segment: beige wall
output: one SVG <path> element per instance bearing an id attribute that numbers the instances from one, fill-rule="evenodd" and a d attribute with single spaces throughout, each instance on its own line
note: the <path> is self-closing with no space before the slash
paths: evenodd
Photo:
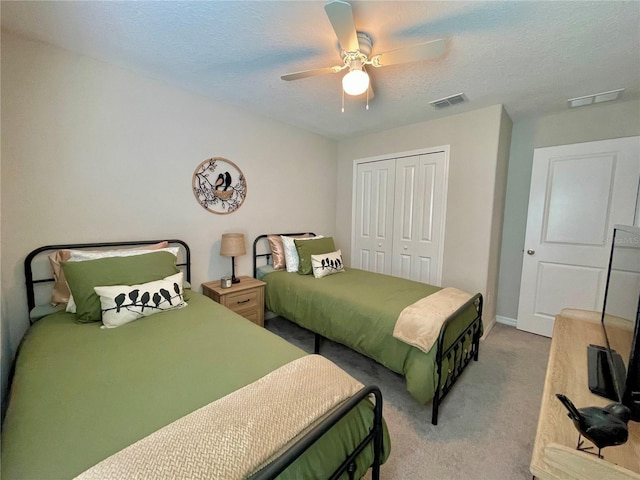
<path id="1" fill-rule="evenodd" d="M 500 104 L 483 109 L 341 141 L 338 146 L 338 171 L 336 229 L 336 241 L 343 250 L 346 262 L 350 264 L 351 242 L 353 162 L 358 159 L 446 145 L 450 145 L 449 178 L 443 271 L 443 286 L 454 286 L 470 292 L 481 292 L 485 295 L 486 315 L 485 320 L 491 324 L 495 310 L 495 300 L 491 289 L 487 290 L 490 273 L 498 264 L 490 266 L 490 261 L 496 261 L 491 255 L 490 239 L 499 229 L 500 225 L 493 222 L 495 210 L 500 210 L 501 192 L 504 188 L 496 190 L 496 182 L 502 182 L 505 174 L 497 174 L 499 150 L 506 148 L 500 141 L 500 133 L 505 134 L 510 121 Z"/>
<path id="2" fill-rule="evenodd" d="M 569 144 L 640 135 L 640 101 L 622 101 L 618 103 L 596 105 L 567 110 L 557 114 L 519 120 L 514 123 L 512 137 L 509 164 L 498 293 L 497 314 L 507 320 L 516 320 L 517 316 L 527 213 L 533 154 L 534 148 Z"/>
<path id="3" fill-rule="evenodd" d="M 491 231 L 490 245 L 489 266 L 487 285 L 487 298 L 492 299 L 487 305 L 485 309 L 486 313 L 486 318 L 494 319 L 496 315 L 496 298 L 498 289 L 500 262 L 501 245 L 507 184 L 509 153 L 511 142 L 512 127 L 513 125 L 510 117 L 503 111 L 500 124 L 500 131 L 497 157 L 496 178 L 494 190 L 493 219 Z"/>
<path id="4" fill-rule="evenodd" d="M 38 246 L 55 243 L 129 239 L 182 238 L 192 246 L 193 285 L 231 273 L 230 259 L 218 256 L 220 234 L 237 230 L 246 234 L 248 252 L 255 235 L 276 231 L 312 230 L 332 234 L 335 227 L 337 142 L 156 82 L 122 69 L 40 43 L 2 33 L 2 107 L 1 246 L 3 322 L 7 322 L 13 353 L 28 324 L 22 263 L 27 253 Z M 229 215 L 215 215 L 200 207 L 191 190 L 192 175 L 199 162 L 214 156 L 227 157 L 239 166 L 247 178 L 247 197 L 241 209 Z M 251 254 L 237 258 L 237 273 L 251 276 Z"/>

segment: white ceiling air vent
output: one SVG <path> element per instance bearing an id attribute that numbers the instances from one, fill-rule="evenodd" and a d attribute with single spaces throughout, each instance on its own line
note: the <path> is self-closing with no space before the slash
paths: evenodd
<path id="1" fill-rule="evenodd" d="M 451 96 L 429 102 L 434 108 L 439 109 L 445 108 L 454 105 L 468 101 L 463 93 L 459 93 Z"/>
<path id="2" fill-rule="evenodd" d="M 626 89 L 620 89 L 604 92 L 569 99 L 568 102 L 569 107 L 572 108 L 594 104 L 605 102 L 612 101 L 619 99 L 622 93 Z"/>

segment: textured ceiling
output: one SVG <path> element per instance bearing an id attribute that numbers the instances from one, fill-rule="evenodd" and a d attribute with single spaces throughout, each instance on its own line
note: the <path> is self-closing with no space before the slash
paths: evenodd
<path id="1" fill-rule="evenodd" d="M 171 84 L 337 140 L 349 135 L 373 132 L 502 103 L 513 119 L 567 109 L 567 98 L 626 87 L 622 100 L 636 98 L 640 95 L 640 2 L 530 1 L 408 1 L 352 1 L 356 28 L 372 36 L 374 54 L 439 38 L 445 39 L 447 46 L 444 56 L 436 61 L 382 67 L 371 72 L 375 96 L 367 112 L 364 97 L 346 97 L 345 112 L 341 113 L 341 73 L 286 82 L 279 79 L 282 74 L 340 64 L 338 44 L 321 1 L 200 1 L 196 2 L 152 1 L 125 2 L 79 1 L 1 1 L 2 28 L 135 71 Z M 470 102 L 437 111 L 427 102 L 464 91 Z"/>

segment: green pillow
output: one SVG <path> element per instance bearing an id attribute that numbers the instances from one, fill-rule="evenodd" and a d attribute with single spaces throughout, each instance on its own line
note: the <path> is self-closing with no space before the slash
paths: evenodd
<path id="1" fill-rule="evenodd" d="M 129 285 L 140 284 L 162 279 L 180 271 L 176 264 L 176 256 L 169 252 L 157 252 L 125 257 L 113 257 L 75 262 L 63 262 L 62 265 L 68 284 L 76 305 L 76 321 L 83 323 L 101 321 L 101 308 L 100 299 L 94 290 L 95 286 Z"/>
<path id="2" fill-rule="evenodd" d="M 323 237 L 323 238 L 307 240 L 294 240 L 294 241 L 299 258 L 299 264 L 298 273 L 306 275 L 312 273 L 311 255 L 328 253 L 336 251 L 334 241 L 332 237 Z"/>

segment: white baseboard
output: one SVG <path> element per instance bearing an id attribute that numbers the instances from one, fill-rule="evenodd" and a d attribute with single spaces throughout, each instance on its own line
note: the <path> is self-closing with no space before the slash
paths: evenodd
<path id="1" fill-rule="evenodd" d="M 507 317 L 497 315 L 496 318 L 496 322 L 499 323 L 515 327 L 517 326 L 517 321 L 518 320 Z"/>

